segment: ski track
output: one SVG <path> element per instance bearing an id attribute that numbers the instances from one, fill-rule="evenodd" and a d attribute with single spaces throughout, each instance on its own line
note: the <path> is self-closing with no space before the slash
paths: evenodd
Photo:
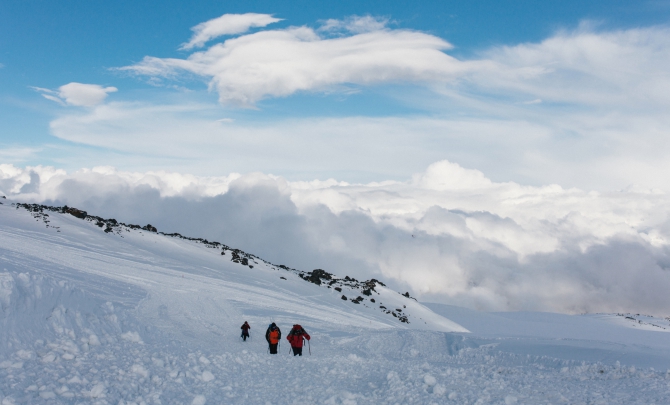
<path id="1" fill-rule="evenodd" d="M 670 334 L 654 331 L 654 318 L 637 316 L 645 322 L 627 323 L 628 317 L 604 314 L 582 317 L 553 314 L 490 314 L 438 305 L 429 306 L 441 316 L 413 301 L 381 287 L 376 300 L 410 313 L 410 325 L 401 323 L 365 301 L 360 306 L 340 299 L 340 293 L 304 281 L 292 273 L 274 270 L 259 261 L 252 269 L 230 262 L 230 257 L 191 241 L 179 240 L 146 232 L 123 232 L 119 235 L 106 234 L 92 224 L 70 216 L 50 213 L 50 228 L 26 212 L 2 204 L 0 214 L 0 405 L 36 404 L 348 404 L 670 404 L 670 369 L 636 366 L 615 360 L 619 353 L 630 352 L 632 356 L 655 355 L 658 363 L 670 366 Z M 285 338 L 276 357 L 268 354 L 263 332 L 271 320 L 277 321 L 285 337 L 292 323 L 299 322 L 311 333 L 311 356 L 305 346 L 303 358 L 290 356 Z M 241 342 L 239 326 L 246 319 L 252 326 L 250 341 Z M 448 332 L 466 330 L 447 318 L 460 323 L 474 333 Z M 586 361 L 581 353 L 602 353 Z"/>

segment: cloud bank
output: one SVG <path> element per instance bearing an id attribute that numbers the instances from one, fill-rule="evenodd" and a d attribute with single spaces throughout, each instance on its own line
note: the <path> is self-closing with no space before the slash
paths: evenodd
<path id="1" fill-rule="evenodd" d="M 50 123 L 52 134 L 64 140 L 139 156 L 136 165 L 152 160 L 152 167 L 172 167 L 176 164 L 189 165 L 177 170 L 193 172 L 206 167 L 213 173 L 264 171 L 297 178 L 328 177 L 333 176 L 351 181 L 369 181 L 381 179 L 400 179 L 421 170 L 431 163 L 445 158 L 468 167 L 476 167 L 497 181 L 512 179 L 518 182 L 538 185 L 552 183 L 598 190 L 622 189 L 631 186 L 669 190 L 670 162 L 667 158 L 668 142 L 664 128 L 670 128 L 670 118 L 665 114 L 645 116 L 623 112 L 616 114 L 606 112 L 589 114 L 582 111 L 568 111 L 558 114 L 551 111 L 534 111 L 532 115 L 521 109 L 509 108 L 507 117 L 446 116 L 344 117 L 285 118 L 252 122 L 243 119 L 232 122 L 221 121 L 220 106 L 200 103 L 167 105 L 113 102 L 97 106 L 89 110 L 68 112 Z"/>
<path id="2" fill-rule="evenodd" d="M 560 103 L 578 104 L 595 108 L 633 108 L 638 112 L 642 111 L 664 109 L 670 105 L 670 74 L 665 67 L 670 61 L 670 29 L 666 27 L 653 27 L 601 32 L 592 31 L 587 23 L 575 31 L 561 31 L 553 36 L 538 43 L 530 43 L 492 48 L 482 53 L 481 58 L 489 61 L 496 66 L 491 72 L 473 72 L 472 82 L 483 88 L 506 94 L 527 94 L 529 98 Z"/>
<path id="3" fill-rule="evenodd" d="M 670 199 L 666 194 L 637 191 L 602 193 L 562 188 L 556 185 L 533 187 L 492 181 L 479 172 L 442 160 L 405 181 L 352 184 L 335 180 L 295 182 L 260 173 L 214 177 L 199 177 L 166 172 L 131 173 L 104 167 L 68 173 L 53 168 L 0 165 L 0 190 L 16 200 L 66 204 L 127 222 L 156 224 L 160 230 L 210 238 L 253 252 L 271 261 L 304 269 L 323 268 L 345 276 L 385 278 L 397 289 L 408 290 L 417 298 L 492 310 L 537 310 L 571 312 L 633 311 L 665 315 L 670 301 L 670 222 L 668 218 Z"/>

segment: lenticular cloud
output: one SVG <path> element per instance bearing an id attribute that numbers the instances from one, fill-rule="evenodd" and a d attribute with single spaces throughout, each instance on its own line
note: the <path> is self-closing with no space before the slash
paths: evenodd
<path id="1" fill-rule="evenodd" d="M 194 74 L 209 80 L 210 87 L 218 92 L 220 103 L 243 106 L 252 106 L 259 100 L 270 97 L 284 97 L 300 91 L 320 91 L 336 85 L 347 84 L 366 85 L 398 81 L 427 82 L 448 80 L 466 69 L 471 63 L 458 61 L 441 51 L 452 48 L 451 44 L 436 36 L 409 30 L 387 30 L 379 20 L 360 18 L 338 25 L 329 20 L 325 26 L 326 30 L 316 30 L 305 26 L 274 30 L 266 30 L 226 40 L 200 52 L 193 53 L 186 59 L 146 57 L 138 64 L 120 68 L 121 70 L 156 78 L 171 78 L 182 73 Z M 333 37 L 322 34 L 337 28 L 346 29 L 351 35 Z M 197 33 L 189 43 L 205 43 L 197 39 L 201 34 Z"/>
<path id="2" fill-rule="evenodd" d="M 502 94 L 520 104 L 555 102 L 587 106 L 597 109 L 606 107 L 629 110 L 632 99 L 641 112 L 667 108 L 670 78 L 666 68 L 670 59 L 669 29 L 662 27 L 653 27 L 606 32 L 596 32 L 583 27 L 571 32 L 561 31 L 541 42 L 494 47 L 471 59 L 457 59 L 444 52 L 454 47 L 449 42 L 432 34 L 402 29 L 388 29 L 386 20 L 368 16 L 326 21 L 317 30 L 306 26 L 261 31 L 229 39 L 182 59 L 146 56 L 140 63 L 118 69 L 157 79 L 171 79 L 185 73 L 199 76 L 207 80 L 223 104 L 250 106 L 265 98 L 286 96 L 302 91 L 321 91 L 345 84 L 365 86 L 386 83 L 420 83 L 463 102 L 475 95 L 472 105 L 477 105 L 485 94 L 494 105 Z M 191 49 L 221 35 L 244 32 L 251 26 L 264 26 L 280 20 L 265 14 L 223 15 L 194 27 L 194 36 L 182 49 Z"/>
<path id="3" fill-rule="evenodd" d="M 634 191 L 599 193 L 556 186 L 530 187 L 512 183 L 494 183 L 479 172 L 442 160 L 404 182 L 391 181 L 367 184 L 350 184 L 334 180 L 297 182 L 259 173 L 206 178 L 167 172 L 127 173 L 107 167 L 70 173 L 45 167 L 18 168 L 8 165 L 0 165 L 0 190 L 12 200 L 71 205 L 104 217 L 111 217 L 131 223 L 152 223 L 162 230 L 217 240 L 254 253 L 269 260 L 302 269 L 325 268 L 335 273 L 359 278 L 382 277 L 399 290 L 408 290 L 420 299 L 494 310 L 543 310 L 575 313 L 592 312 L 632 311 L 663 314 L 669 304 L 670 224 L 667 215 L 670 199 L 665 194 Z"/>

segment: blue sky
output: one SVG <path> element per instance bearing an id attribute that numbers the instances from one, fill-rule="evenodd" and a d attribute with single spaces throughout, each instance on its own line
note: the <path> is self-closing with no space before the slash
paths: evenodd
<path id="1" fill-rule="evenodd" d="M 667 84 L 667 26 L 670 15 L 670 1 L 543 1 L 309 2 L 303 1 L 195 2 L 121 1 L 111 4 L 100 1 L 6 1 L 0 4 L 0 161 L 18 166 L 49 165 L 69 170 L 102 165 L 127 170 L 164 170 L 205 175 L 260 171 L 298 180 L 334 178 L 349 181 L 404 179 L 443 158 L 465 167 L 480 170 L 494 180 L 536 185 L 555 183 L 592 189 L 619 189 L 633 184 L 665 189 L 665 181 L 656 177 L 666 171 L 667 150 L 663 142 L 657 143 L 668 131 L 664 95 L 634 99 L 630 95 L 656 86 L 640 80 L 655 76 L 660 89 Z M 145 57 L 184 59 L 224 41 L 264 31 L 281 34 L 292 27 L 307 27 L 322 39 L 353 38 L 342 47 L 350 46 L 362 32 L 348 31 L 345 25 L 357 16 L 382 25 L 364 30 L 381 33 L 370 49 L 388 40 L 402 52 L 424 46 L 426 59 L 402 73 L 403 56 L 387 61 L 388 78 L 374 78 L 376 66 L 282 92 L 262 87 L 286 85 L 274 81 L 234 90 L 243 95 L 261 94 L 245 105 L 239 97 L 221 102 L 225 92 L 212 84 L 215 76 L 198 72 L 160 72 L 159 78 L 140 70 Z M 216 36 L 199 48 L 180 49 L 191 37 L 193 27 L 223 15 L 247 13 L 267 14 L 283 20 L 233 35 Z M 89 84 L 111 89 L 104 100 L 84 106 L 52 99 L 68 83 Z M 562 65 L 529 84 L 516 72 Z M 420 32 L 423 42 L 402 47 L 393 35 Z M 619 68 L 618 57 L 642 61 L 614 78 L 606 70 Z M 595 53 L 612 52 L 581 63 L 574 64 L 574 53 Z M 453 58 L 453 70 L 434 72 L 443 63 L 436 51 Z M 339 31 L 322 30 L 328 19 L 342 22 Z M 424 41 L 444 41 L 451 46 L 438 49 Z M 293 81 L 290 72 L 276 80 Z M 318 59 L 325 67 L 334 60 Z M 244 59 L 241 66 L 260 62 Z M 230 76 L 229 69 L 216 77 Z M 340 56 L 350 50 L 337 48 Z"/>

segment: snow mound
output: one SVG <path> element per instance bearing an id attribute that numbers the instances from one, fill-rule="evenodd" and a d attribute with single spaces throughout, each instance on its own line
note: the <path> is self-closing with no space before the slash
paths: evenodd
<path id="1" fill-rule="evenodd" d="M 87 351 L 90 346 L 101 345 L 100 340 L 113 340 L 122 330 L 127 317 L 125 312 L 120 314 L 116 312 L 113 304 L 93 297 L 76 287 L 70 281 L 58 280 L 39 274 L 24 272 L 17 273 L 6 270 L 0 274 L 0 321 L 2 328 L 0 335 L 0 353 L 18 350 L 28 354 L 34 346 L 34 342 L 58 342 L 50 344 L 49 349 L 37 355 L 44 362 L 53 361 L 57 357 L 71 358 L 82 350 Z M 26 354 L 27 359 L 35 356 Z"/>

